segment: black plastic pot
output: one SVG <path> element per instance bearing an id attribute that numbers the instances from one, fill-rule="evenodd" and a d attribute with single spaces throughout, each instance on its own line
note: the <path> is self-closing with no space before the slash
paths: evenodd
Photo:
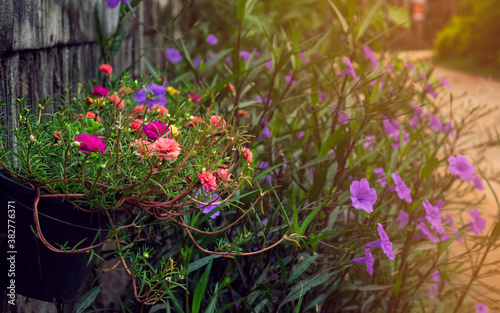
<path id="1" fill-rule="evenodd" d="M 35 227 L 33 213 L 33 204 L 35 196 L 35 191 L 8 178 L 5 171 L 0 171 L 0 219 L 1 223 L 0 230 L 2 272 L 0 274 L 0 279 L 3 288 L 7 288 L 9 293 L 12 289 L 11 279 L 15 278 L 15 292 L 31 298 L 51 302 L 55 300 L 61 303 L 70 303 L 79 295 L 93 267 L 95 258 L 89 263 L 90 253 L 67 254 L 52 252 L 36 237 L 33 231 Z M 72 247 L 83 239 L 88 238 L 78 248 L 89 247 L 98 233 L 100 234 L 94 244 L 104 241 L 108 235 L 105 216 L 101 214 L 92 214 L 83 212 L 76 209 L 70 204 L 59 198 L 42 198 L 38 205 L 40 225 L 43 235 L 52 246 L 56 247 L 67 242 L 67 247 Z M 7 225 L 9 200 L 12 208 L 15 208 L 15 226 L 15 246 L 12 250 L 7 244 L 8 237 Z M 11 261 L 6 258 L 15 254 L 15 277 L 8 277 L 8 270 L 12 268 Z M 101 249 L 93 249 L 98 254 Z"/>

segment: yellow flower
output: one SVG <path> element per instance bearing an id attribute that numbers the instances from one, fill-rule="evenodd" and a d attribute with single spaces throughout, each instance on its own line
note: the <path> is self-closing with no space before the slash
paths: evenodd
<path id="1" fill-rule="evenodd" d="M 169 85 L 166 89 L 170 94 L 170 95 L 174 96 L 175 95 L 179 95 L 180 93 L 180 91 L 176 90 L 176 89 L 170 86 Z"/>
<path id="2" fill-rule="evenodd" d="M 99 108 L 104 107 L 105 103 L 105 99 L 103 98 L 95 98 L 97 99 L 93 99 L 93 104 L 97 106 L 97 108 Z"/>
<path id="3" fill-rule="evenodd" d="M 179 131 L 177 127 L 174 125 L 170 125 L 169 128 L 173 136 L 177 136 L 179 135 Z"/>

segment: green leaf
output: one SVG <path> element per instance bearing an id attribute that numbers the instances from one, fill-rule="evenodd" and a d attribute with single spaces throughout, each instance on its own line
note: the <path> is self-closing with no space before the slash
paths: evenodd
<path id="1" fill-rule="evenodd" d="M 366 285 L 356 288 L 360 291 L 377 291 L 389 289 L 393 287 L 393 285 Z"/>
<path id="2" fill-rule="evenodd" d="M 290 283 L 291 282 L 299 277 L 303 272 L 307 270 L 312 263 L 317 259 L 318 255 L 317 253 L 313 253 L 313 255 L 305 257 L 304 258 L 300 264 L 296 266 L 296 267 L 291 274 L 289 278 Z"/>
<path id="3" fill-rule="evenodd" d="M 287 303 L 298 299 L 304 295 L 310 290 L 315 287 L 327 281 L 330 277 L 333 274 L 324 272 L 304 280 L 300 282 L 292 288 L 288 295 L 283 301 L 278 309 L 279 310 L 283 305 Z"/>
<path id="4" fill-rule="evenodd" d="M 212 265 L 212 263 L 213 259 L 211 259 L 206 269 L 200 278 L 196 286 L 195 292 L 193 296 L 192 308 L 192 312 L 194 313 L 198 313 L 200 308 L 202 299 L 204 295 L 208 282 L 208 276 L 210 272 Z"/>
<path id="5" fill-rule="evenodd" d="M 97 296 L 100 292 L 100 287 L 97 286 L 92 288 L 87 292 L 83 295 L 80 298 L 75 305 L 73 311 L 73 313 L 81 313 L 83 312 L 93 303 Z"/>
<path id="6" fill-rule="evenodd" d="M 279 207 L 282 213 L 283 218 L 285 218 L 285 220 L 289 229 L 292 227 L 290 220 L 280 199 L 279 198 L 274 188 L 271 189 L 279 205 Z"/>
<path id="7" fill-rule="evenodd" d="M 358 31 L 356 35 L 356 40 L 359 40 L 366 30 L 369 25 L 371 24 L 376 13 L 382 3 L 382 0 L 378 0 L 368 13 L 367 15 L 363 17 L 362 22 Z"/>
<path id="8" fill-rule="evenodd" d="M 221 60 L 227 56 L 233 49 L 232 48 L 230 49 L 226 49 L 222 50 L 216 54 L 215 55 L 215 56 L 208 61 L 206 66 L 205 70 L 207 70 L 214 66 L 214 65 L 219 64 Z"/>
<path id="9" fill-rule="evenodd" d="M 342 14 L 334 4 L 331 0 L 328 0 L 329 4 L 331 5 L 339 20 L 341 24 L 342 28 L 345 34 L 346 32 L 347 34 L 349 27 L 345 19 Z"/>
<path id="10" fill-rule="evenodd" d="M 320 203 L 313 211 L 309 213 L 309 214 L 306 218 L 302 224 L 300 228 L 297 232 L 300 236 L 303 236 L 308 226 L 323 207 L 323 203 Z"/>
<path id="11" fill-rule="evenodd" d="M 205 257 L 195 261 L 189 264 L 188 274 L 189 273 L 190 273 L 201 268 L 202 267 L 212 261 L 212 259 L 218 258 L 222 256 L 220 255 L 212 255 Z"/>
<path id="12" fill-rule="evenodd" d="M 411 24 L 410 19 L 409 12 L 402 7 L 393 5 L 389 5 L 387 8 L 388 15 L 389 19 L 397 25 L 405 28 L 409 28 Z"/>
<path id="13" fill-rule="evenodd" d="M 420 180 L 423 180 L 428 177 L 439 163 L 439 160 L 436 158 L 432 158 L 426 163 L 424 167 L 421 168 L 420 173 Z"/>

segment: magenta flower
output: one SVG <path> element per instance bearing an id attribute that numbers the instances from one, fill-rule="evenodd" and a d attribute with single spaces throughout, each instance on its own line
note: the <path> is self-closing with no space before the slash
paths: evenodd
<path id="1" fill-rule="evenodd" d="M 440 241 L 440 239 L 432 234 L 427 227 L 424 222 L 419 222 L 421 223 L 417 224 L 416 229 L 418 229 L 422 231 L 422 233 L 424 236 L 429 238 L 432 242 L 436 243 Z"/>
<path id="2" fill-rule="evenodd" d="M 474 178 L 472 180 L 474 188 L 480 191 L 483 191 L 484 189 L 484 187 L 482 181 L 480 177 L 474 176 Z"/>
<path id="3" fill-rule="evenodd" d="M 107 4 L 108 8 L 113 9 L 117 6 L 118 6 L 119 2 L 122 2 L 127 5 L 130 6 L 129 0 L 107 0 L 108 6 Z"/>
<path id="4" fill-rule="evenodd" d="M 370 188 L 369 184 L 366 178 L 364 178 L 359 181 L 353 181 L 350 186 L 350 190 L 352 195 L 351 199 L 353 207 L 357 209 L 361 209 L 369 213 L 373 212 L 373 204 L 376 202 L 377 198 L 376 192 L 374 188 Z"/>
<path id="5" fill-rule="evenodd" d="M 430 113 L 428 114 L 429 120 L 429 126 L 433 129 L 437 131 L 441 131 L 443 130 L 443 126 L 441 122 L 434 114 Z"/>
<path id="6" fill-rule="evenodd" d="M 363 48 L 365 56 L 370 59 L 372 66 L 373 70 L 374 69 L 378 67 L 378 62 L 375 56 L 373 51 L 371 50 L 369 46 L 366 46 Z"/>
<path id="7" fill-rule="evenodd" d="M 339 118 L 339 122 L 340 122 L 345 125 L 349 123 L 349 117 L 345 114 L 341 114 Z"/>
<path id="8" fill-rule="evenodd" d="M 167 60 L 168 61 L 172 63 L 177 63 L 181 61 L 182 57 L 180 53 L 177 49 L 173 48 L 169 48 L 166 50 L 166 54 L 165 56 Z"/>
<path id="9" fill-rule="evenodd" d="M 143 132 L 150 140 L 155 140 L 162 136 L 163 135 L 169 132 L 170 130 L 166 124 L 162 122 L 151 122 L 144 127 Z"/>
<path id="10" fill-rule="evenodd" d="M 94 87 L 93 90 L 92 95 L 94 95 L 100 98 L 103 97 L 107 97 L 108 95 L 108 89 L 104 87 L 99 85 L 99 86 Z"/>
<path id="11" fill-rule="evenodd" d="M 411 195 L 411 191 L 402 180 L 399 173 L 397 172 L 396 172 L 391 174 L 391 176 L 396 185 L 395 189 L 399 198 L 402 200 L 404 199 L 405 200 L 409 203 L 413 202 L 412 201 Z"/>
<path id="12" fill-rule="evenodd" d="M 424 88 L 425 92 L 427 92 L 432 98 L 436 98 L 437 97 L 437 93 L 436 92 L 432 86 L 432 85 L 427 82 L 424 84 Z"/>
<path id="13" fill-rule="evenodd" d="M 429 286 L 430 298 L 432 300 L 434 300 L 436 295 L 438 294 L 438 285 L 435 283 L 433 283 L 432 286 Z"/>
<path id="14" fill-rule="evenodd" d="M 365 250 L 366 256 L 361 258 L 356 258 L 351 260 L 352 263 L 365 263 L 368 271 L 371 277 L 373 274 L 373 268 L 374 260 L 372 254 L 370 253 L 370 249 L 366 248 Z"/>
<path id="15" fill-rule="evenodd" d="M 151 107 L 157 104 L 164 107 L 167 102 L 165 95 L 166 90 L 164 86 L 157 85 L 153 83 L 151 83 L 136 93 L 134 100 L 144 105 L 146 104 Z"/>
<path id="16" fill-rule="evenodd" d="M 480 216 L 480 214 L 477 208 L 475 209 L 470 211 L 469 214 L 472 218 L 473 220 L 469 222 L 468 226 L 470 227 L 473 232 L 477 235 L 481 235 L 483 230 L 486 228 L 486 219 Z"/>
<path id="17" fill-rule="evenodd" d="M 401 210 L 398 216 L 398 221 L 400 225 L 400 229 L 405 228 L 407 225 L 409 218 L 409 216 L 406 212 L 402 211 Z"/>
<path id="18" fill-rule="evenodd" d="M 105 146 L 106 146 L 102 140 L 95 134 L 91 137 L 88 133 L 84 133 L 77 136 L 73 141 L 80 142 L 80 150 L 78 151 L 83 152 L 89 154 L 92 152 L 95 152 L 106 153 L 106 150 L 104 150 Z"/>
<path id="19" fill-rule="evenodd" d="M 367 135 L 365 138 L 364 148 L 366 149 L 367 148 L 370 150 L 368 151 L 373 151 L 374 149 L 375 140 L 375 136 L 373 136 Z"/>
<path id="20" fill-rule="evenodd" d="M 444 228 L 443 228 L 442 224 L 442 220 L 439 208 L 431 205 L 429 201 L 426 199 L 424 199 L 423 204 L 426 214 L 425 218 L 430 223 L 434 230 L 441 234 L 445 234 Z"/>
<path id="21" fill-rule="evenodd" d="M 359 79 L 356 74 L 354 70 L 350 59 L 346 56 L 345 57 L 345 61 L 348 66 L 348 69 L 344 71 L 340 72 L 342 73 L 337 74 L 338 77 L 348 75 L 352 75 L 352 76 L 355 80 L 359 82 Z"/>
<path id="22" fill-rule="evenodd" d="M 377 247 L 382 248 L 383 252 L 390 258 L 388 259 L 394 260 L 395 256 L 393 250 L 393 245 L 389 238 L 388 237 L 382 225 L 383 224 L 378 223 L 378 232 L 380 237 L 381 238 L 377 240 L 369 243 L 365 245 L 365 248 L 375 248 Z"/>
<path id="23" fill-rule="evenodd" d="M 476 313 L 488 313 L 489 309 L 487 306 L 480 302 L 478 302 L 475 309 Z"/>
<path id="24" fill-rule="evenodd" d="M 374 169 L 374 172 L 378 179 L 377 182 L 383 187 L 387 186 L 386 185 L 386 175 L 384 169 L 380 167 Z"/>
<path id="25" fill-rule="evenodd" d="M 448 169 L 450 173 L 461 178 L 464 181 L 468 181 L 474 179 L 475 170 L 472 164 L 469 163 L 468 159 L 464 156 L 459 154 L 455 157 L 451 155 L 448 159 L 449 165 Z"/>
<path id="26" fill-rule="evenodd" d="M 441 86 L 445 87 L 448 91 L 451 91 L 451 87 L 448 81 L 443 77 L 441 77 Z"/>
<path id="27" fill-rule="evenodd" d="M 209 34 L 206 39 L 206 43 L 210 45 L 215 45 L 219 42 L 218 38 L 214 35 L 213 34 Z"/>

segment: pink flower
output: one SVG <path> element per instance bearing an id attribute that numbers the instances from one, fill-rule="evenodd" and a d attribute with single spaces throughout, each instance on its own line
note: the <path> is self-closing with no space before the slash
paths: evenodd
<path id="1" fill-rule="evenodd" d="M 108 96 L 108 99 L 112 102 L 119 108 L 123 108 L 124 106 L 123 100 L 117 95 L 113 94 Z"/>
<path id="2" fill-rule="evenodd" d="M 412 201 L 411 195 L 411 191 L 402 180 L 400 174 L 397 172 L 391 174 L 392 177 L 396 185 L 395 189 L 399 198 L 402 200 L 406 200 L 409 203 L 413 202 Z"/>
<path id="3" fill-rule="evenodd" d="M 145 155 L 147 155 L 151 150 L 151 144 L 149 141 L 145 140 L 139 140 L 135 142 L 135 145 L 138 150 L 139 150 L 140 154 Z"/>
<path id="4" fill-rule="evenodd" d="M 198 176 L 202 184 L 204 190 L 208 192 L 209 191 L 215 191 L 217 187 L 216 180 L 216 178 L 212 173 L 208 172 L 201 173 L 203 174 L 198 173 Z"/>
<path id="5" fill-rule="evenodd" d="M 489 309 L 487 306 L 480 302 L 478 302 L 475 309 L 476 313 L 488 313 Z"/>
<path id="6" fill-rule="evenodd" d="M 92 112 L 87 112 L 85 118 L 95 118 L 95 121 L 99 123 L 101 122 L 101 118 L 99 116 Z"/>
<path id="7" fill-rule="evenodd" d="M 162 136 L 170 131 L 168 127 L 165 123 L 159 122 L 151 122 L 144 127 L 143 133 L 151 140 L 155 140 Z"/>
<path id="8" fill-rule="evenodd" d="M 486 227 L 486 219 L 480 216 L 480 214 L 477 208 L 475 210 L 471 210 L 469 213 L 473 220 L 472 219 L 468 225 L 471 229 L 477 236 L 481 235 L 483 231 Z"/>
<path id="9" fill-rule="evenodd" d="M 92 94 L 100 98 L 103 97 L 107 97 L 108 95 L 108 89 L 107 89 L 104 87 L 99 85 L 99 86 L 94 87 L 93 90 Z"/>
<path id="10" fill-rule="evenodd" d="M 156 104 L 151 107 L 150 111 L 156 111 L 160 114 L 158 115 L 165 116 L 167 113 L 168 115 L 168 109 L 163 106 L 159 105 L 160 104 Z"/>
<path id="11" fill-rule="evenodd" d="M 242 154 L 243 152 L 243 157 L 248 163 L 252 163 L 253 159 L 253 155 L 251 151 L 251 150 L 246 147 L 242 147 L 244 148 L 241 148 Z"/>
<path id="12" fill-rule="evenodd" d="M 219 180 L 228 182 L 232 180 L 231 175 L 232 175 L 229 171 L 228 169 L 220 168 L 217 172 L 217 177 Z"/>
<path id="13" fill-rule="evenodd" d="M 224 130 L 226 125 L 226 124 L 225 120 L 221 117 L 216 115 L 212 115 L 210 119 L 210 123 L 215 126 L 220 130 Z"/>
<path id="14" fill-rule="evenodd" d="M 179 144 L 174 139 L 166 138 L 160 138 L 151 145 L 151 149 L 156 156 L 160 159 L 171 161 L 175 161 L 180 153 L 181 148 Z"/>
<path id="15" fill-rule="evenodd" d="M 482 181 L 480 177 L 475 176 L 472 180 L 474 188 L 480 191 L 483 191 L 484 189 L 484 187 Z"/>
<path id="16" fill-rule="evenodd" d="M 78 151 L 83 152 L 89 154 L 92 152 L 98 152 L 103 153 L 107 152 L 104 149 L 106 145 L 103 142 L 95 133 L 92 137 L 87 133 L 77 135 L 74 141 L 80 142 L 80 150 Z"/>
<path id="17" fill-rule="evenodd" d="M 406 212 L 402 211 L 401 210 L 398 216 L 398 221 L 400 225 L 400 229 L 405 228 L 407 225 L 409 218 L 409 216 Z"/>
<path id="18" fill-rule="evenodd" d="M 103 74 L 108 75 L 112 73 L 113 69 L 111 65 L 107 64 L 103 64 L 99 66 L 99 69 Z"/>

